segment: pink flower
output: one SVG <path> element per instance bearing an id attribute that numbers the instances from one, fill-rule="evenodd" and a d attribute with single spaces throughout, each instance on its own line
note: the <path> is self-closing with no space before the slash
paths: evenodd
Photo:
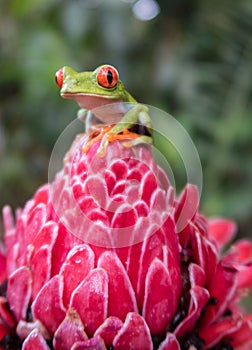
<path id="1" fill-rule="evenodd" d="M 244 348 L 251 342 L 252 326 L 252 315 L 246 315 L 238 303 L 252 283 L 252 243 L 247 241 L 238 242 L 224 257 L 220 255 L 223 247 L 235 235 L 235 223 L 224 219 L 206 220 L 198 211 L 198 193 L 195 186 L 188 184 L 178 199 L 174 197 L 174 191 L 162 169 L 154 162 L 150 150 L 142 146 L 127 148 L 117 141 L 109 144 L 105 158 L 97 157 L 98 141 L 86 152 L 82 151 L 87 139 L 81 134 L 76 140 L 65 158 L 63 170 L 57 174 L 53 183 L 41 187 L 23 209 L 16 212 L 15 223 L 9 207 L 3 209 L 5 229 L 5 248 L 0 248 L 0 345 L 1 349 L 44 350 L 112 349 L 116 350 L 133 349 L 146 350 L 223 349 Z"/>

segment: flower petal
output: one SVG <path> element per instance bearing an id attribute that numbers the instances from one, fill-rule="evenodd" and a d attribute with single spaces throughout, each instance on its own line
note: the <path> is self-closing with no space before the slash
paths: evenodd
<path id="1" fill-rule="evenodd" d="M 187 184 L 180 196 L 176 207 L 175 215 L 177 232 L 179 232 L 179 233 L 186 228 L 187 224 L 192 221 L 196 214 L 198 209 L 199 203 L 199 196 L 198 189 L 195 185 L 189 184 Z"/>
<path id="2" fill-rule="evenodd" d="M 103 252 L 98 261 L 98 266 L 102 268 L 107 272 L 108 276 L 108 292 L 109 296 L 108 303 L 108 316 L 115 316 L 123 320 L 124 320 L 128 312 L 137 311 L 137 307 L 135 295 L 133 289 L 126 271 L 117 255 L 113 252 Z"/>
<path id="3" fill-rule="evenodd" d="M 240 328 L 230 335 L 230 336 L 233 340 L 232 341 L 232 345 L 235 349 L 242 346 L 249 345 L 251 346 L 252 344 L 252 316 L 251 314 L 251 319 L 244 319 Z"/>
<path id="4" fill-rule="evenodd" d="M 207 349 L 212 347 L 219 342 L 225 337 L 238 330 L 239 331 L 242 322 L 241 319 L 233 319 L 230 317 L 226 318 L 225 318 L 218 322 L 215 322 L 209 325 L 205 328 L 199 331 L 199 335 L 201 339 L 205 342 L 206 348 Z"/>
<path id="5" fill-rule="evenodd" d="M 4 282 L 7 278 L 6 263 L 6 257 L 4 251 L 4 249 L 0 241 L 0 284 Z"/>
<path id="6" fill-rule="evenodd" d="M 209 294 L 207 290 L 201 287 L 197 286 L 194 287 L 190 289 L 190 294 L 191 298 L 189 307 L 188 314 L 185 319 L 181 322 L 175 330 L 174 332 L 177 337 L 179 338 L 183 336 L 194 328 L 197 321 L 202 311 L 209 299 Z"/>
<path id="7" fill-rule="evenodd" d="M 63 289 L 63 302 L 66 307 L 68 307 L 73 290 L 81 283 L 88 274 L 94 267 L 94 254 L 91 248 L 88 245 L 84 244 L 80 245 L 74 247 L 69 253 L 61 269 L 60 273 L 63 277 L 64 288 Z"/>
<path id="8" fill-rule="evenodd" d="M 103 340 L 99 336 L 95 336 L 97 337 L 94 337 L 85 341 L 80 342 L 76 342 L 72 347 L 71 350 L 83 350 L 87 349 L 92 350 L 106 350 L 106 347 Z"/>
<path id="9" fill-rule="evenodd" d="M 43 203 L 39 203 L 32 208 L 29 213 L 28 216 L 27 223 L 26 221 L 25 236 L 24 234 L 25 239 L 22 238 L 24 237 L 19 237 L 19 238 L 24 244 L 26 246 L 31 243 L 38 233 L 42 228 L 46 221 L 47 217 L 47 209 L 45 204 Z"/>
<path id="10" fill-rule="evenodd" d="M 203 287 L 205 283 L 205 273 L 203 269 L 198 265 L 191 262 L 188 268 L 190 281 L 191 287 L 193 287 L 198 286 Z"/>
<path id="11" fill-rule="evenodd" d="M 107 318 L 103 324 L 97 329 L 94 335 L 95 336 L 99 335 L 104 341 L 106 346 L 108 347 L 112 345 L 114 339 L 119 330 L 123 327 L 123 323 L 119 318 L 112 316 L 108 318 Z"/>
<path id="12" fill-rule="evenodd" d="M 107 316 L 108 300 L 108 278 L 106 272 L 100 268 L 96 268 L 89 273 L 83 281 L 74 291 L 71 298 L 70 303 L 70 307 L 75 309 L 78 313 L 84 325 L 84 329 L 88 336 L 92 336 L 97 328 L 103 323 Z"/>
<path id="13" fill-rule="evenodd" d="M 205 313 L 201 322 L 201 328 L 212 322 L 222 314 L 226 309 L 228 305 L 234 296 L 236 290 L 237 284 L 237 280 L 236 276 L 237 272 L 232 266 L 221 261 L 220 261 L 217 267 L 216 273 L 213 276 L 213 278 L 209 288 L 210 297 L 216 301 L 208 305 Z"/>
<path id="14" fill-rule="evenodd" d="M 173 333 L 167 333 L 165 340 L 162 342 L 158 348 L 158 350 L 180 350 L 180 346 L 178 341 L 176 337 Z"/>
<path id="15" fill-rule="evenodd" d="M 47 245 L 43 246 L 35 252 L 31 259 L 30 266 L 32 273 L 33 276 L 36 276 L 33 281 L 32 290 L 32 295 L 31 300 L 33 301 L 37 295 L 38 293 L 48 280 L 49 280 L 51 271 L 51 251 L 50 246 Z"/>
<path id="16" fill-rule="evenodd" d="M 163 246 L 165 243 L 165 238 L 163 230 L 160 229 L 147 239 L 144 240 L 142 247 L 141 255 L 139 263 L 139 276 L 137 286 L 137 299 L 140 311 L 142 308 L 144 296 L 145 284 L 146 276 L 152 261 L 156 258 L 163 260 Z"/>
<path id="17" fill-rule="evenodd" d="M 222 218 L 213 218 L 208 221 L 209 229 L 209 233 L 210 237 L 215 239 L 220 249 L 221 249 L 232 240 L 236 232 L 237 228 L 237 226 L 235 222 Z"/>
<path id="18" fill-rule="evenodd" d="M 12 314 L 10 313 L 8 303 L 5 297 L 0 296 L 0 324 L 2 324 L 2 323 L 8 327 L 11 328 L 15 327 L 16 322 Z"/>
<path id="19" fill-rule="evenodd" d="M 3 338 L 7 335 L 8 335 L 9 331 L 8 328 L 7 328 L 3 325 L 0 323 L 0 342 L 1 342 Z M 1 346 L 0 344 L 0 350 L 4 350 Z"/>
<path id="20" fill-rule="evenodd" d="M 127 349 L 136 350 L 152 350 L 153 348 L 152 341 L 149 329 L 143 317 L 136 313 L 132 312 L 127 315 L 124 325 L 118 333 L 113 342 L 114 350 L 129 350 Z"/>
<path id="21" fill-rule="evenodd" d="M 50 350 L 50 349 L 45 340 L 38 330 L 36 329 L 34 330 L 33 330 L 23 343 L 22 350 Z"/>
<path id="22" fill-rule="evenodd" d="M 84 243 L 72 234 L 68 232 L 66 228 L 61 224 L 59 224 L 58 229 L 58 235 L 52 251 L 52 273 L 51 271 L 52 276 L 59 273 L 60 270 L 65 260 L 67 255 L 73 246 L 79 244 Z"/>
<path id="23" fill-rule="evenodd" d="M 162 262 L 156 258 L 155 258 L 150 267 L 147 274 L 146 279 L 145 290 L 145 294 L 143 306 L 143 316 L 152 334 L 162 334 L 165 330 L 169 324 L 173 317 L 176 310 L 174 307 L 173 293 L 172 289 L 173 287 L 173 283 L 170 275 L 168 270 Z"/>
<path id="24" fill-rule="evenodd" d="M 62 302 L 63 284 L 62 278 L 58 274 L 52 278 L 52 279 L 48 281 L 40 291 L 37 296 L 32 305 L 32 310 L 34 317 L 40 321 L 46 328 L 51 335 L 55 332 L 59 325 L 65 317 L 65 309 Z"/>
<path id="25" fill-rule="evenodd" d="M 11 311 L 12 311 L 16 318 L 16 320 L 25 319 L 28 306 L 30 301 L 32 289 L 32 278 L 30 268 L 23 266 L 18 269 L 9 277 L 7 291 L 7 299 L 9 303 Z"/>
<path id="26" fill-rule="evenodd" d="M 84 327 L 78 314 L 74 309 L 69 309 L 65 318 L 60 325 L 56 331 L 54 335 L 53 344 L 55 350 L 68 350 L 78 341 L 84 341 L 88 339 L 87 335 L 84 331 Z"/>

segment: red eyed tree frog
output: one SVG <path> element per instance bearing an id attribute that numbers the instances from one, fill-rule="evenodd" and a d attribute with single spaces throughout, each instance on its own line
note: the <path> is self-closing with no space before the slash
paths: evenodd
<path id="1" fill-rule="evenodd" d="M 58 70 L 55 77 L 56 82 L 61 89 L 60 93 L 63 98 L 72 98 L 78 103 L 81 108 L 80 113 L 86 117 L 86 132 L 89 127 L 91 110 L 104 105 L 119 102 L 124 102 L 137 105 L 124 114 L 119 123 L 110 126 L 104 129 L 101 145 L 99 151 L 100 156 L 104 155 L 108 143 L 118 139 L 128 140 L 124 145 L 129 147 L 141 143 L 152 143 L 152 125 L 151 120 L 148 114 L 148 109 L 146 105 L 137 104 L 136 100 L 125 90 L 124 86 L 120 80 L 118 72 L 113 66 L 107 65 L 102 65 L 92 72 L 83 72 L 79 73 L 71 68 L 66 66 Z"/>

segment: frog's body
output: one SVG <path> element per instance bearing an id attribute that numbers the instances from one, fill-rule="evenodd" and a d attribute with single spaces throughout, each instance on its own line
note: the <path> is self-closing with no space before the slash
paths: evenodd
<path id="1" fill-rule="evenodd" d="M 104 151 L 109 140 L 119 139 L 118 134 L 127 134 L 128 139 L 127 146 L 140 143 L 152 143 L 151 131 L 152 131 L 151 121 L 148 112 L 147 106 L 137 104 L 136 100 L 126 91 L 123 84 L 119 79 L 118 72 L 114 67 L 107 65 L 102 65 L 92 72 L 83 72 L 79 73 L 67 66 L 60 69 L 56 74 L 56 81 L 61 89 L 60 93 L 63 98 L 72 98 L 81 106 L 80 115 L 87 117 L 91 115 L 89 112 L 104 105 L 106 105 L 120 102 L 137 105 L 124 114 L 119 123 L 110 128 L 102 140 L 101 147 Z M 133 127 L 137 132 L 131 133 L 134 137 L 130 138 L 130 131 Z M 87 125 L 91 122 L 87 120 Z"/>

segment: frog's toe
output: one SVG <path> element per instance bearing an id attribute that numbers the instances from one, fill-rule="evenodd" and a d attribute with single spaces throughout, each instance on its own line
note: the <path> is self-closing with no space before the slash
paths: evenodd
<path id="1" fill-rule="evenodd" d="M 150 144 L 152 144 L 152 137 L 148 136 L 142 136 L 138 137 L 138 138 L 127 141 L 125 141 L 122 143 L 124 147 L 131 148 L 129 147 L 135 146 L 139 144 L 145 143 Z"/>

